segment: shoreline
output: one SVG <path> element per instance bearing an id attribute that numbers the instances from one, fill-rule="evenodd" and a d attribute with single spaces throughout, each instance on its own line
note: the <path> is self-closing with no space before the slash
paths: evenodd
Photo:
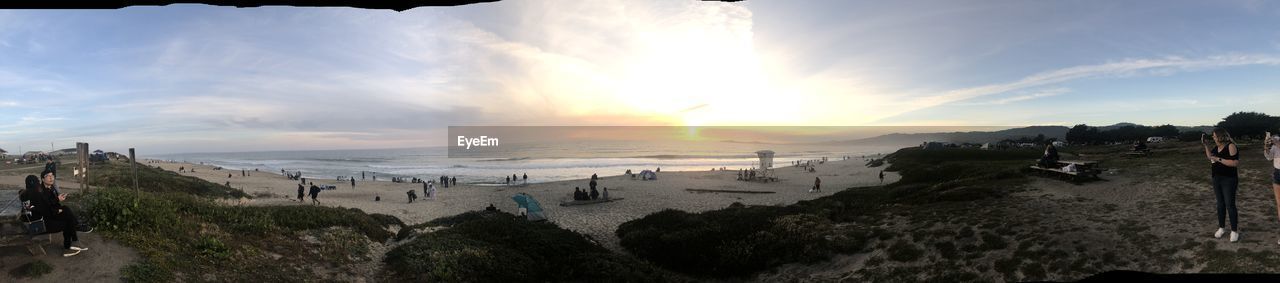
<path id="1" fill-rule="evenodd" d="M 798 167 L 786 166 L 773 169 L 781 181 L 772 183 L 736 181 L 737 170 L 675 171 L 659 172 L 657 181 L 633 180 L 625 175 L 604 175 L 598 179 L 600 190 L 608 188 L 611 198 L 626 198 L 618 201 L 587 205 L 562 207 L 557 204 L 570 199 L 575 187 L 587 189 L 590 178 L 517 185 L 486 186 L 466 183 L 460 178 L 457 185 L 446 188 L 437 185 L 437 199 L 426 199 L 420 183 L 396 183 L 389 180 L 357 180 L 354 190 L 348 181 L 306 179 L 310 183 L 321 185 L 335 185 L 335 189 L 321 191 L 318 198 L 320 205 L 360 209 L 368 213 L 378 213 L 396 216 L 409 225 L 475 210 L 483 210 L 491 203 L 501 211 L 516 212 L 516 205 L 509 197 L 522 192 L 533 196 L 541 205 L 548 220 L 564 228 L 588 235 L 607 248 L 620 250 L 614 233 L 619 224 L 666 209 L 677 209 L 693 213 L 723 208 L 735 202 L 751 205 L 787 205 L 828 195 L 847 188 L 880 184 L 877 174 L 885 167 L 867 168 L 859 157 L 846 160 L 831 160 L 815 166 L 816 172 L 807 172 Z M 188 171 L 179 175 L 196 177 L 218 184 L 228 184 L 256 197 L 252 199 L 228 200 L 230 204 L 249 205 L 311 205 L 309 198 L 300 203 L 296 199 L 297 182 L 275 172 L 246 170 L 250 176 L 241 176 L 239 170 L 213 170 L 214 166 L 146 159 L 143 164 L 178 173 L 178 167 L 197 168 L 195 173 Z M 767 194 L 695 193 L 685 189 L 726 189 L 776 192 Z M 813 185 L 814 177 L 822 178 L 822 192 L 807 193 Z M 412 189 L 421 197 L 413 203 L 408 203 L 406 193 Z M 885 172 L 885 184 L 894 182 L 899 178 L 895 172 Z"/>

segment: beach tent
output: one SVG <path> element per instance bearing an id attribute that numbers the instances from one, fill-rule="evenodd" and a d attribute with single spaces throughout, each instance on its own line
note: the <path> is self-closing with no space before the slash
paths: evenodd
<path id="1" fill-rule="evenodd" d="M 648 170 L 642 170 L 639 175 L 642 181 L 643 180 L 656 180 L 656 174 L 654 171 Z"/>
<path id="2" fill-rule="evenodd" d="M 542 212 L 543 211 L 539 203 L 531 196 L 522 193 L 514 195 L 512 199 L 517 203 L 518 207 L 527 211 L 526 218 L 530 221 L 541 221 L 546 219 Z"/>

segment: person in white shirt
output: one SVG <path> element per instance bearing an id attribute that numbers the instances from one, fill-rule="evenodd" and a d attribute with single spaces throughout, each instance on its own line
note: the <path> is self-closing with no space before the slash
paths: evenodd
<path id="1" fill-rule="evenodd" d="M 1271 160 L 1273 163 L 1273 170 L 1271 174 L 1272 178 L 1272 184 L 1273 192 L 1276 198 L 1278 216 L 1280 216 L 1280 136 L 1272 136 L 1270 132 L 1267 132 L 1264 141 L 1264 155 L 1267 160 Z M 1280 240 L 1278 240 L 1276 244 L 1280 244 Z"/>

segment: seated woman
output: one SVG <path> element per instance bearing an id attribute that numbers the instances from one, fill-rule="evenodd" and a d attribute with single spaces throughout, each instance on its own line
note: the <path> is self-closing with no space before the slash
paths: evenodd
<path id="1" fill-rule="evenodd" d="M 55 194 L 56 188 L 53 184 L 54 172 L 46 171 L 41 174 L 44 178 L 43 182 L 33 176 L 27 176 L 27 188 L 24 192 L 26 200 L 30 201 L 29 208 L 32 213 L 31 219 L 44 219 L 46 229 L 46 233 L 62 232 L 64 240 L 64 257 L 74 256 L 83 251 L 89 249 L 73 245 L 73 242 L 78 242 L 77 232 L 91 232 L 92 228 L 82 225 L 69 207 L 62 206 L 60 202 L 66 199 L 67 194 Z"/>
<path id="2" fill-rule="evenodd" d="M 1057 167 L 1057 163 L 1059 159 L 1059 155 L 1055 147 L 1050 143 L 1046 148 L 1045 152 L 1041 159 L 1038 160 L 1038 165 L 1041 167 L 1048 168 Z"/>

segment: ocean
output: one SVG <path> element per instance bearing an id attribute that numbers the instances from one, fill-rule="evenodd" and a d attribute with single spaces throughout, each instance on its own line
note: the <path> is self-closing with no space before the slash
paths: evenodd
<path id="1" fill-rule="evenodd" d="M 663 171 L 701 171 L 724 167 L 731 170 L 758 166 L 759 160 L 755 152 L 759 150 L 773 150 L 775 167 L 788 166 L 792 161 L 828 158 L 831 162 L 849 156 L 860 161 L 865 156 L 895 152 L 899 147 L 878 146 L 763 144 L 728 142 L 705 142 L 693 147 L 686 143 L 589 142 L 577 143 L 562 143 L 507 146 L 507 156 L 480 158 L 449 158 L 446 147 L 433 147 L 393 149 L 331 150 L 206 153 L 189 153 L 148 156 L 144 158 L 168 160 L 218 166 L 233 170 L 245 169 L 279 173 L 283 169 L 290 172 L 301 171 L 304 177 L 316 179 L 334 179 L 340 176 L 361 177 L 361 172 L 366 172 L 366 180 L 376 175 L 378 179 L 388 181 L 393 177 L 413 177 L 430 180 L 446 175 L 457 177 L 460 183 L 483 185 L 504 183 L 506 176 L 528 174 L 530 183 L 587 178 L 594 173 L 603 176 L 623 174 L 627 170 L 637 172 L 659 168 Z"/>

